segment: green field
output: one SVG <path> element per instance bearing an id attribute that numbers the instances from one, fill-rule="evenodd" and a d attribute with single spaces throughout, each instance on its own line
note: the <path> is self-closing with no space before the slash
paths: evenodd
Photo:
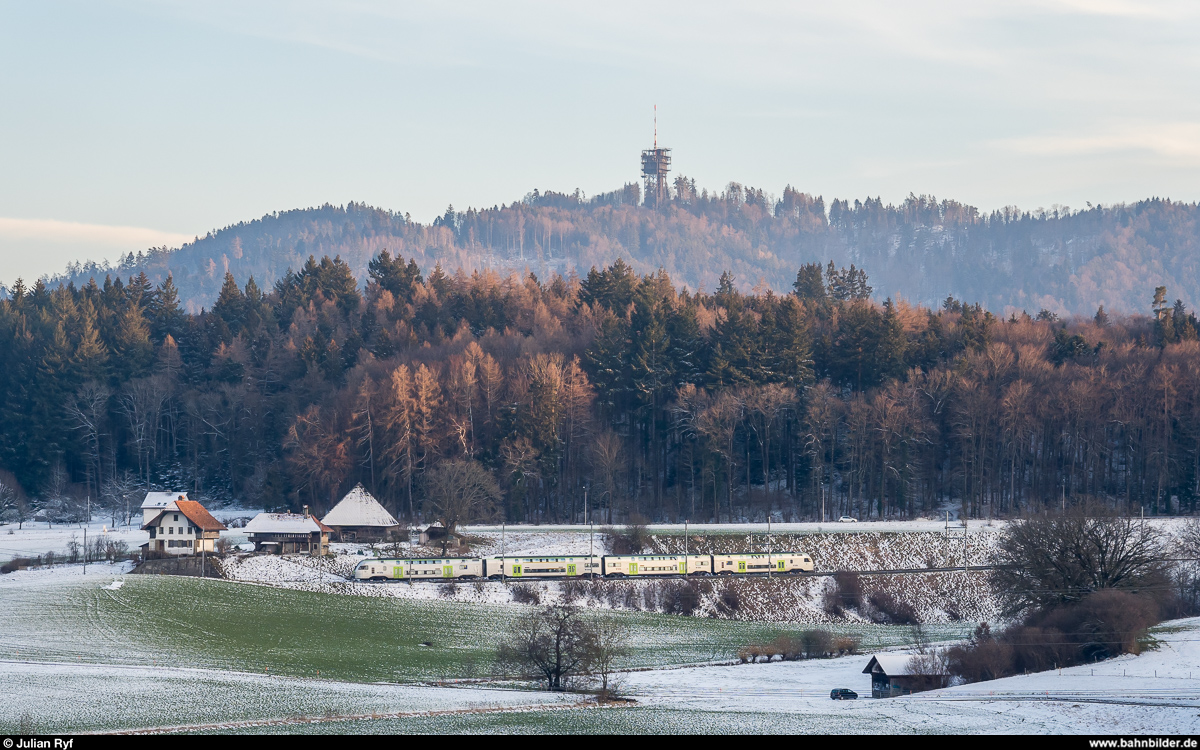
<path id="1" fill-rule="evenodd" d="M 405 682 L 485 677 L 491 674 L 492 654 L 514 619 L 528 609 L 521 607 L 336 595 L 202 579 L 162 576 L 129 576 L 123 588 L 113 591 L 78 582 L 0 587 L 0 659 L 191 667 L 359 681 Z M 735 621 L 601 610 L 597 616 L 618 617 L 631 624 L 634 645 L 624 667 L 647 667 L 732 659 L 742 645 L 768 640 L 777 634 L 803 628 Z M 862 634 L 865 648 L 907 643 L 907 628 L 863 626 L 835 628 Z M 970 625 L 935 628 L 934 637 L 963 637 Z"/>
<path id="2" fill-rule="evenodd" d="M 8 697 L 0 718 L 0 731 L 68 732 L 179 726 L 202 727 L 233 721 L 454 710 L 457 714 L 263 727 L 230 727 L 216 731 L 331 732 L 579 732 L 696 731 L 703 725 L 715 732 L 733 729 L 723 715 L 640 707 L 588 710 L 522 710 L 505 713 L 470 713 L 476 706 L 528 706 L 577 697 L 492 689 L 501 685 L 471 681 L 454 688 L 431 688 L 416 683 L 491 677 L 494 649 L 527 608 L 309 592 L 207 579 L 130 575 L 118 591 L 102 588 L 112 577 L 57 579 L 0 579 L 0 661 L 0 691 Z M 702 618 L 597 610 L 593 616 L 621 618 L 631 626 L 633 647 L 623 667 L 639 668 L 731 660 L 739 647 L 803 628 Z M 738 723 L 749 731 L 800 731 L 822 717 L 739 713 Z M 862 626 L 834 629 L 862 635 L 865 649 L 909 642 L 907 627 Z M 933 638 L 963 637 L 969 624 L 933 629 Z"/>

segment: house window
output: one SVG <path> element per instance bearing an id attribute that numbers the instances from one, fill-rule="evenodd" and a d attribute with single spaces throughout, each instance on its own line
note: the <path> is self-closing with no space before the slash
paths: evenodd
<path id="1" fill-rule="evenodd" d="M 173 520 L 178 522 L 179 518 L 178 514 L 173 514 Z"/>

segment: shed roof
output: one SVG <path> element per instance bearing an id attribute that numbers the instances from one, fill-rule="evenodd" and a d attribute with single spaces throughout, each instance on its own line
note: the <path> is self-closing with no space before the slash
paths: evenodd
<path id="1" fill-rule="evenodd" d="M 187 492 L 182 492 L 168 491 L 164 492 L 160 491 L 148 492 L 143 502 L 140 507 L 144 510 L 149 509 L 162 509 L 167 507 L 180 500 L 187 500 Z"/>
<path id="2" fill-rule="evenodd" d="M 357 484 L 321 521 L 326 524 L 335 527 L 398 527 L 399 523 L 361 484 Z"/>
<path id="3" fill-rule="evenodd" d="M 300 534 L 315 533 L 319 531 L 330 532 L 330 528 L 311 516 L 289 513 L 267 513 L 263 512 L 254 517 L 244 528 L 247 533 L 256 534 L 286 533 L 291 534 Z"/>
<path id="4" fill-rule="evenodd" d="M 881 673 L 887 676 L 908 676 L 914 674 L 912 667 L 913 654 L 890 652 L 873 655 L 862 673 L 867 674 Z"/>

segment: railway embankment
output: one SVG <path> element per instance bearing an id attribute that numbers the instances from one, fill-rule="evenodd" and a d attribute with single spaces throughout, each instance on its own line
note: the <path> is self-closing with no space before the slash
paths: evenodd
<path id="1" fill-rule="evenodd" d="M 750 621 L 831 625 L 864 623 L 929 624 L 998 620 L 999 607 L 984 570 L 937 570 L 986 565 L 996 540 L 996 533 L 864 532 L 849 534 L 783 534 L 771 536 L 770 548 L 802 550 L 814 557 L 819 575 L 604 580 L 423 582 L 362 583 L 348 580 L 361 555 L 340 554 L 323 558 L 256 556 L 226 559 L 225 572 L 230 579 L 356 596 L 455 601 L 483 604 L 538 604 L 571 603 L 586 607 L 655 612 Z M 506 542 L 511 553 L 535 554 L 540 546 L 546 555 L 587 554 L 590 544 L 597 554 L 607 553 L 603 538 L 570 532 L 554 535 L 538 532 L 536 544 L 524 544 L 520 533 L 510 533 Z M 759 534 L 690 535 L 686 542 L 689 552 L 729 553 L 767 550 L 767 538 Z M 647 553 L 681 553 L 686 540 L 682 534 L 651 535 Z M 484 542 L 474 554 L 496 554 L 500 549 Z M 827 575 L 836 571 L 859 571 L 865 574 L 850 577 Z"/>

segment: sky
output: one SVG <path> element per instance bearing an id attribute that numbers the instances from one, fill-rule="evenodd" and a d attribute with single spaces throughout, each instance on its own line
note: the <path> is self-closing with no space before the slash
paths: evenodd
<path id="1" fill-rule="evenodd" d="M 1200 200 L 1200 3 L 1109 0 L 914 2 L 479 2 L 401 3 L 305 0 L 287 2 L 134 0 L 73 2 L 0 0 L 0 283 L 62 271 L 67 261 L 102 260 L 153 246 L 176 246 L 199 234 L 278 210 L 357 200 L 428 221 L 446 209 L 511 203 L 535 188 L 596 194 L 638 179 L 640 150 L 652 144 L 656 104 L 659 144 L 673 149 L 675 170 L 714 190 L 734 180 L 779 195 L 786 185 L 827 199 L 875 196 L 897 203 L 911 192 L 964 201 L 983 209 L 1128 202 L 1152 196 Z"/>

